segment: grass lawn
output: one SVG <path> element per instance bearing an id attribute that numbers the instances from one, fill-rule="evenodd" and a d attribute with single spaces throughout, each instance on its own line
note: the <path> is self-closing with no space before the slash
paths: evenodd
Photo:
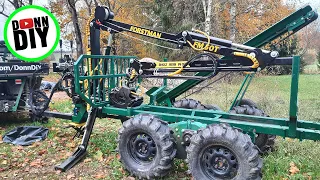
<path id="1" fill-rule="evenodd" d="M 122 125 L 118 121 L 110 119 L 98 119 L 94 129 L 89 148 L 89 153 L 85 160 L 80 163 L 68 172 L 64 173 L 54 171 L 54 166 L 70 156 L 80 142 L 80 139 L 72 140 L 75 130 L 62 128 L 67 125 L 67 121 L 56 119 L 50 119 L 48 124 L 33 123 L 22 121 L 14 121 L 6 122 L 5 116 L 1 115 L 0 126 L 0 134 L 2 135 L 16 126 L 27 125 L 34 125 L 44 126 L 50 129 L 48 138 L 42 142 L 38 142 L 31 146 L 26 147 L 14 146 L 0 142 L 0 179 L 127 179 L 134 180 L 123 168 L 115 151 L 116 147 L 117 130 Z M 276 147 L 276 151 L 264 157 L 263 179 L 320 179 L 320 143 L 306 140 L 301 142 L 297 140 L 289 139 L 277 138 Z M 256 102 L 260 108 L 264 110 L 272 117 L 280 117 L 284 118 L 288 117 L 290 89 L 290 76 L 279 76 L 275 77 L 259 77 L 255 78 L 245 97 L 249 98 Z M 319 81 L 320 75 L 301 75 L 300 79 L 299 98 L 299 119 L 316 121 L 320 122 L 320 99 L 319 95 L 320 85 Z M 227 110 L 231 102 L 241 83 L 240 78 L 229 83 L 225 83 L 217 84 L 217 87 L 204 90 L 201 94 L 195 94 L 190 97 L 199 100 L 205 104 L 218 104 L 222 109 Z M 176 160 L 172 173 L 163 179 L 192 179 L 187 173 L 187 165 L 181 160 Z M 51 110 L 56 110 L 60 112 L 72 112 L 72 105 L 70 100 L 60 99 L 50 105 Z"/>

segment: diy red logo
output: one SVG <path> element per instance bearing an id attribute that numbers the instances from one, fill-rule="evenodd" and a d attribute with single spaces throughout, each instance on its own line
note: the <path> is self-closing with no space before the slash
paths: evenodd
<path id="1" fill-rule="evenodd" d="M 29 29 L 34 27 L 33 19 L 31 18 L 27 18 L 29 19 L 22 19 L 19 21 L 20 29 Z"/>
<path id="2" fill-rule="evenodd" d="M 14 38 L 15 46 L 15 50 L 20 51 L 20 50 L 24 50 L 28 48 L 28 46 L 31 46 L 31 50 L 37 48 L 35 36 L 38 35 L 38 36 L 41 40 L 41 47 L 47 47 L 47 39 L 49 27 L 49 21 L 48 16 L 43 16 L 41 17 L 37 17 L 18 20 L 13 20 L 12 22 L 12 26 Z"/>

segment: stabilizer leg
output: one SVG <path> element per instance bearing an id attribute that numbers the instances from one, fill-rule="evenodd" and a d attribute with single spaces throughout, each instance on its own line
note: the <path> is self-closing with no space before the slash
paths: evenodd
<path id="1" fill-rule="evenodd" d="M 55 166 L 55 170 L 66 171 L 70 169 L 80 161 L 84 158 L 87 153 L 87 149 L 89 140 L 92 132 L 96 117 L 97 109 L 98 108 L 91 108 L 88 114 L 89 114 L 88 117 L 85 127 L 84 133 L 81 144 L 80 144 L 75 152 L 69 158 L 59 165 Z"/>

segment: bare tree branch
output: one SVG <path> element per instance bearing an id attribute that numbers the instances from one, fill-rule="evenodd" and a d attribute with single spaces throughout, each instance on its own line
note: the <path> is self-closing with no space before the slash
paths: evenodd
<path id="1" fill-rule="evenodd" d="M 78 57 L 82 54 L 83 54 L 83 46 L 81 33 L 80 28 L 79 19 L 77 14 L 77 10 L 75 6 L 76 1 L 74 0 L 67 0 L 68 8 L 68 9 L 72 16 L 72 20 L 74 28 L 75 37 L 77 49 L 77 53 Z"/>
<path id="2" fill-rule="evenodd" d="M 99 5 L 97 1 L 98 0 L 94 0 L 95 7 L 96 6 L 98 6 Z"/>
<path id="3" fill-rule="evenodd" d="M 245 9 L 242 11 L 238 11 L 240 12 L 235 15 L 238 16 L 242 14 L 244 14 L 250 12 L 250 10 L 256 7 L 260 4 L 261 4 L 261 0 L 257 0 L 256 2 L 255 0 L 255 3 L 251 5 L 250 5 Z"/>
<path id="4" fill-rule="evenodd" d="M 4 13 L 4 9 L 5 3 L 3 1 L 1 5 L 0 4 L 1 8 L 0 14 L 6 17 L 10 17 L 8 15 Z"/>

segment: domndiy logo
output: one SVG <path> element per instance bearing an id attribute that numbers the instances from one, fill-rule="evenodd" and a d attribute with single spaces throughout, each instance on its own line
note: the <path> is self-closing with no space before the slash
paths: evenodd
<path id="1" fill-rule="evenodd" d="M 34 62 L 42 60 L 46 58 L 51 55 L 56 48 L 58 44 L 60 37 L 60 30 L 58 22 L 52 13 L 51 13 L 46 9 L 39 6 L 31 5 L 22 7 L 13 12 L 8 18 L 5 24 L 4 31 L 4 38 L 6 45 L 12 54 L 18 58 L 25 61 Z"/>

